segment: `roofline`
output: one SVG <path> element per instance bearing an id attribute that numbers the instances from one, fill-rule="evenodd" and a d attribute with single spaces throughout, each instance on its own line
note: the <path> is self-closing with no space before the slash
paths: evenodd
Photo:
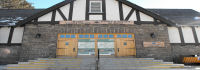
<path id="1" fill-rule="evenodd" d="M 137 5 L 126 0 L 118 0 L 116 1 L 122 2 L 122 3 L 131 7 L 135 9 L 140 11 L 141 12 L 153 17 L 158 20 L 160 20 L 160 21 L 165 23 L 169 26 L 176 26 L 176 23 L 173 22 L 165 18 L 161 17 L 161 16 L 156 14 L 152 12 Z M 56 9 L 61 7 L 74 1 L 76 0 L 66 0 L 64 1 L 59 3 L 55 5 L 40 12 L 35 14 L 36 15 L 33 15 L 21 21 L 18 22 L 18 24 L 17 22 L 15 26 L 20 26 L 25 24 L 26 23 L 31 21 L 44 15 L 45 14 L 46 14 L 52 11 L 56 10 Z"/>
<path id="2" fill-rule="evenodd" d="M 61 7 L 65 5 L 74 1 L 76 0 L 66 0 L 64 1 L 59 3 L 55 5 L 40 12 L 35 14 L 36 15 L 33 15 L 21 21 L 18 22 L 18 24 L 17 22 L 15 26 L 20 26 L 25 24 L 26 23 L 31 21 L 44 15 L 45 14 L 46 14 L 54 10 L 56 10 L 56 9 Z"/>
<path id="3" fill-rule="evenodd" d="M 164 22 L 169 26 L 176 26 L 176 23 L 173 22 L 165 18 L 161 17 L 161 16 L 156 14 L 152 12 L 137 5 L 126 0 L 116 0 L 121 2 L 122 2 L 122 3 L 131 7 L 135 9 L 139 10 L 139 11 L 144 13 L 155 18 L 156 19 L 160 20 Z"/>

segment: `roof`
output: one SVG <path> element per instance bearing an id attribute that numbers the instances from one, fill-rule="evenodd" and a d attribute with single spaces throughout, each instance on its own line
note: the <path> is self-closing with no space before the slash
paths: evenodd
<path id="1" fill-rule="evenodd" d="M 14 24 L 21 20 L 23 20 L 28 17 L 29 17 L 34 14 L 43 10 L 45 9 L 0 9 L 0 26 L 9 26 L 16 25 Z"/>
<path id="2" fill-rule="evenodd" d="M 148 10 L 158 14 L 159 15 L 174 22 L 179 25 L 200 25 L 200 13 L 194 10 L 190 9 L 148 9 Z"/>
<path id="3" fill-rule="evenodd" d="M 146 9 L 148 10 L 155 13 L 156 14 L 161 16 L 174 22 L 179 25 L 200 25 L 200 13 L 194 10 L 190 9 Z M 19 21 L 31 16 L 32 15 L 39 12 L 43 11 L 45 9 L 0 9 L 0 26 L 9 26 L 13 25 Z"/>

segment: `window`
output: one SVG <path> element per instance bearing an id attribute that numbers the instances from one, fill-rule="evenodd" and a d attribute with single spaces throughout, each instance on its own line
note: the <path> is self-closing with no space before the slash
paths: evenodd
<path id="1" fill-rule="evenodd" d="M 90 38 L 94 38 L 94 35 L 90 35 Z"/>
<path id="2" fill-rule="evenodd" d="M 122 35 L 123 38 L 127 38 L 127 35 Z"/>
<path id="3" fill-rule="evenodd" d="M 90 1 L 90 13 L 102 13 L 102 2 L 100 1 Z"/>
<path id="4" fill-rule="evenodd" d="M 104 38 L 108 38 L 108 35 L 104 35 Z"/>
<path id="5" fill-rule="evenodd" d="M 66 35 L 66 38 L 70 38 L 70 35 Z"/>
<path id="6" fill-rule="evenodd" d="M 127 44 L 127 42 L 124 42 L 125 47 Z"/>
<path id="7" fill-rule="evenodd" d="M 85 35 L 85 38 L 89 38 L 89 35 Z"/>
<path id="8" fill-rule="evenodd" d="M 71 35 L 71 38 L 75 38 L 76 36 L 75 35 Z"/>
<path id="9" fill-rule="evenodd" d="M 109 35 L 109 38 L 114 38 L 114 35 Z"/>
<path id="10" fill-rule="evenodd" d="M 84 35 L 79 35 L 79 38 L 84 38 Z"/>
<path id="11" fill-rule="evenodd" d="M 60 38 L 65 38 L 65 35 L 60 35 Z"/>
<path id="12" fill-rule="evenodd" d="M 132 38 L 132 35 L 128 35 L 128 38 Z"/>
<path id="13" fill-rule="evenodd" d="M 121 35 L 117 35 L 117 38 L 121 38 Z"/>
<path id="14" fill-rule="evenodd" d="M 98 35 L 98 38 L 102 38 L 102 35 Z"/>
<path id="15" fill-rule="evenodd" d="M 69 42 L 66 42 L 65 44 L 66 46 L 69 45 Z"/>

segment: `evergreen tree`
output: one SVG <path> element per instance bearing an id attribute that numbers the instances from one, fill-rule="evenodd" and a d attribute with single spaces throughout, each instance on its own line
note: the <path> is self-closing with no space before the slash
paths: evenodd
<path id="1" fill-rule="evenodd" d="M 11 9 L 34 9 L 34 8 L 31 3 L 30 3 L 25 0 L 0 0 L 0 8 Z"/>

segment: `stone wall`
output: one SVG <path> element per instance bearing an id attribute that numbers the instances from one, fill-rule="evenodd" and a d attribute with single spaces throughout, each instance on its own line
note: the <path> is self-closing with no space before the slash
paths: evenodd
<path id="1" fill-rule="evenodd" d="M 58 33 L 134 33 L 135 35 L 136 42 L 137 56 L 135 57 L 139 57 L 146 58 L 144 57 L 151 58 L 162 59 L 166 61 L 172 61 L 172 59 L 171 54 L 172 56 L 171 48 L 169 42 L 168 34 L 167 29 L 167 25 L 163 24 L 156 25 L 150 24 L 145 24 L 137 25 L 132 23 L 134 22 L 127 22 L 123 21 L 115 22 L 107 22 L 104 24 L 100 24 L 104 22 L 86 22 L 82 21 L 84 22 L 67 22 L 67 24 L 47 24 L 26 24 L 23 38 L 22 48 L 20 56 L 20 61 L 25 61 L 29 59 L 40 58 L 48 58 L 56 57 L 57 37 Z M 144 48 L 143 46 L 143 42 L 153 42 L 151 41 L 156 41 L 165 42 L 165 48 Z M 154 32 L 156 34 L 156 38 L 151 38 L 150 34 Z M 41 34 L 41 36 L 40 38 L 36 38 L 36 34 Z"/>
<path id="2" fill-rule="evenodd" d="M 21 49 L 21 46 L 19 45 L 7 46 L 9 45 L 0 45 L 0 64 L 10 64 L 17 63 L 19 59 L 19 53 L 21 52 L 17 51 Z"/>
<path id="3" fill-rule="evenodd" d="M 170 45 L 172 46 L 173 56 L 173 61 L 177 63 L 182 63 L 182 58 L 185 57 L 191 56 L 196 54 L 200 54 L 200 46 L 198 45 L 185 45 L 175 44 Z"/>

